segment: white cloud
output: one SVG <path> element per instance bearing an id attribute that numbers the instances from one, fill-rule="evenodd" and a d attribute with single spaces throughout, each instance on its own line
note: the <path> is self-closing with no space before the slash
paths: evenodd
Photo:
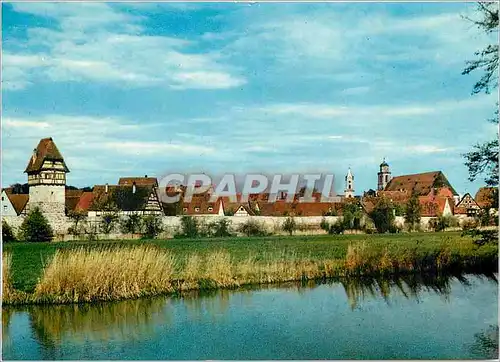
<path id="1" fill-rule="evenodd" d="M 128 141 L 126 142 L 107 142 L 102 145 L 104 148 L 113 150 L 121 153 L 137 155 L 166 155 L 170 152 L 173 152 L 183 154 L 203 154 L 216 152 L 214 148 L 202 146 L 180 143 L 152 142 Z"/>
<path id="2" fill-rule="evenodd" d="M 6 63 L 3 68 L 4 85 L 7 90 L 23 89 L 39 79 L 47 79 L 51 81 L 101 82 L 123 84 L 132 87 L 138 87 L 155 85 L 180 89 L 222 89 L 236 87 L 246 83 L 245 77 L 237 74 L 238 70 L 224 63 L 216 52 L 193 52 L 189 50 L 193 45 L 198 45 L 196 41 L 179 39 L 166 36 L 145 35 L 142 25 L 143 17 L 119 11 L 119 7 L 101 3 L 85 3 L 59 4 L 45 3 L 29 4 L 15 3 L 14 10 L 51 18 L 58 24 L 58 29 L 39 28 L 28 30 L 28 38 L 23 51 L 10 49 L 3 50 Z"/>
<path id="3" fill-rule="evenodd" d="M 185 89 L 189 88 L 208 89 L 220 89 L 236 87 L 246 84 L 246 79 L 231 76 L 226 73 L 218 72 L 209 72 L 199 71 L 195 72 L 178 73 L 174 75 L 172 80 L 175 81 L 171 88 Z"/>
<path id="4" fill-rule="evenodd" d="M 454 149 L 455 148 L 450 147 L 446 148 L 447 147 L 441 147 L 433 145 L 411 145 L 413 146 L 409 146 L 405 147 L 405 151 L 409 152 L 410 153 L 423 154 L 427 154 L 440 153 L 450 151 Z"/>

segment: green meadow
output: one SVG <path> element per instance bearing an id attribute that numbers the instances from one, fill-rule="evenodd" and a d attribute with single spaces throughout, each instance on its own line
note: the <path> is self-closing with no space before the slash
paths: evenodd
<path id="1" fill-rule="evenodd" d="M 112 251 L 130 247 L 157 246 L 176 258 L 175 268 L 182 269 L 190 256 L 195 255 L 204 258 L 215 252 L 224 252 L 230 259 L 232 264 L 237 265 L 251 258 L 253 262 L 266 262 L 299 260 L 303 262 L 321 262 L 326 260 L 344 262 L 350 245 L 363 245 L 363 254 L 374 254 L 389 253 L 395 261 L 411 252 L 414 258 L 425 260 L 430 255 L 437 255 L 443 250 L 447 251 L 448 258 L 465 268 L 480 269 L 484 268 L 495 269 L 498 258 L 498 245 L 476 246 L 469 237 L 462 237 L 459 232 L 443 232 L 441 233 L 404 233 L 398 234 L 287 236 L 215 238 L 152 240 L 136 240 L 42 243 L 8 243 L 3 245 L 4 253 L 10 255 L 10 275 L 12 287 L 21 292 L 32 293 L 42 277 L 45 265 L 49 265 L 56 251 L 67 252 L 86 250 Z"/>

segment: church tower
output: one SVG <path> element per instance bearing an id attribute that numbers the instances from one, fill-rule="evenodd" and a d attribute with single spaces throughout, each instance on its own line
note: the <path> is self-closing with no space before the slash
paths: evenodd
<path id="1" fill-rule="evenodd" d="M 28 208 L 39 207 L 44 214 L 61 215 L 65 215 L 65 196 L 66 174 L 69 170 L 66 165 L 62 156 L 55 144 L 52 138 L 45 138 L 39 141 L 38 147 L 33 150 L 33 154 L 29 161 L 25 171 L 28 175 L 29 197 Z"/>
<path id="2" fill-rule="evenodd" d="M 380 170 L 378 173 L 378 183 L 377 190 L 381 191 L 385 189 L 386 185 L 388 184 L 391 179 L 391 173 L 389 169 L 389 165 L 386 162 L 384 157 L 382 164 L 381 162 L 380 166 Z"/>
<path id="3" fill-rule="evenodd" d="M 351 174 L 351 170 L 349 167 L 347 175 L 345 177 L 346 187 L 344 191 L 344 197 L 346 198 L 350 198 L 354 197 L 354 177 L 352 173 Z"/>

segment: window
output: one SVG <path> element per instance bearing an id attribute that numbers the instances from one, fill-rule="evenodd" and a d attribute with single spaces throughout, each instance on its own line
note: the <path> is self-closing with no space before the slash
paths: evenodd
<path id="1" fill-rule="evenodd" d="M 3 208 L 4 212 L 8 211 L 7 210 L 7 205 L 4 205 Z"/>
<path id="2" fill-rule="evenodd" d="M 208 211 L 211 212 L 213 211 L 213 207 L 208 207 Z"/>
<path id="3" fill-rule="evenodd" d="M 4 197 L 2 195 L 1 200 L 4 201 Z"/>
<path id="4" fill-rule="evenodd" d="M 199 212 L 200 210 L 199 206 L 198 208 L 197 206 L 195 209 L 195 212 Z"/>
<path id="5" fill-rule="evenodd" d="M 183 212 L 187 212 L 187 208 L 183 208 Z"/>

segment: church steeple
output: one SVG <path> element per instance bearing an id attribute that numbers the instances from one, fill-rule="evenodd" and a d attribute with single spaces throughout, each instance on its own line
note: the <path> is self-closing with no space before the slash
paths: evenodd
<path id="1" fill-rule="evenodd" d="M 352 173 L 350 168 L 349 167 L 347 175 L 345 177 L 346 186 L 344 192 L 344 194 L 346 198 L 350 198 L 354 197 L 354 177 Z"/>
<path id="2" fill-rule="evenodd" d="M 384 156 L 382 163 L 380 165 L 380 169 L 378 173 L 378 184 L 377 188 L 379 191 L 384 190 L 386 186 L 389 182 L 391 179 L 391 174 L 388 163 L 386 161 Z"/>

